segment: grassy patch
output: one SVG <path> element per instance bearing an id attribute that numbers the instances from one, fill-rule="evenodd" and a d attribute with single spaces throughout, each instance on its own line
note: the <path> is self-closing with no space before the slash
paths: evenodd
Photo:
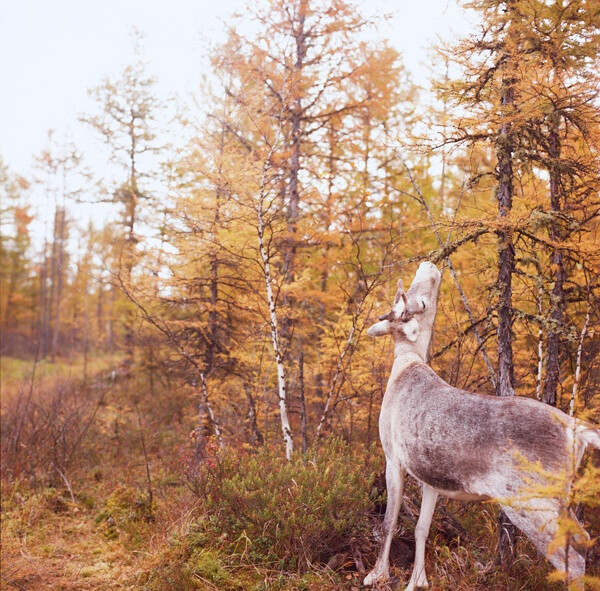
<path id="1" fill-rule="evenodd" d="M 23 380 L 30 380 L 35 368 L 35 376 L 36 380 L 52 378 L 65 378 L 82 379 L 84 371 L 84 356 L 78 355 L 66 359 L 58 358 L 53 362 L 47 359 L 36 362 L 30 359 L 24 359 L 2 356 L 0 362 L 1 384 L 5 387 Z M 113 354 L 89 358 L 87 362 L 87 371 L 89 376 L 113 369 L 119 363 L 120 357 Z"/>
<path id="2" fill-rule="evenodd" d="M 178 411 L 187 390 L 175 393 L 167 387 L 138 402 L 139 393 L 148 390 L 143 373 L 118 378 L 99 405 L 99 386 L 68 377 L 68 367 L 50 363 L 34 390 L 30 414 L 8 416 L 16 409 L 22 413 L 25 406 L 3 403 L 3 425 L 20 425 L 19 416 L 27 417 L 15 465 L 23 475 L 34 473 L 34 478 L 4 476 L 2 484 L 2 589 L 48 591 L 122 590 L 157 591 L 359 591 L 364 573 L 374 565 L 379 548 L 372 529 L 381 523 L 386 496 L 373 485 L 383 466 L 380 447 L 368 450 L 333 439 L 304 458 L 299 454 L 287 463 L 280 448 L 231 447 L 221 451 L 209 444 L 202 462 L 186 463 L 187 451 L 185 444 L 193 423 Z M 543 591 L 562 588 L 547 581 L 548 565 L 526 541 L 519 541 L 518 562 L 508 575 L 495 564 L 496 518 L 491 506 L 440 501 L 427 547 L 427 567 L 431 587 L 437 591 L 512 591 L 516 589 Z M 419 488 L 409 479 L 405 492 L 410 503 L 400 516 L 400 530 L 392 549 L 392 577 L 397 589 L 406 584 L 412 565 L 415 518 L 419 503 Z M 7 397 L 27 392 L 29 364 L 18 360 L 2 360 L 14 382 Z M 78 451 L 64 473 L 70 486 L 61 478 L 50 479 L 56 445 L 64 440 L 54 434 L 66 434 L 64 449 Z M 154 500 L 149 502 L 146 461 L 141 444 L 136 404 L 142 416 Z M 600 522 L 591 509 L 585 518 L 592 536 L 598 536 Z M 448 534 L 443 523 L 448 517 L 450 513 L 461 538 Z M 28 473 L 24 461 L 32 462 Z"/>

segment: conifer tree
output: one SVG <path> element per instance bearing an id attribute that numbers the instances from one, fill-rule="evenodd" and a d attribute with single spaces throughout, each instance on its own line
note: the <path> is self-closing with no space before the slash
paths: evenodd
<path id="1" fill-rule="evenodd" d="M 305 352 L 303 377 L 307 406 L 324 409 L 328 419 L 336 407 L 360 332 L 355 323 L 368 311 L 363 302 L 381 275 L 378 259 L 389 260 L 392 218 L 379 219 L 377 201 L 383 197 L 391 171 L 389 150 L 379 144 L 386 124 L 401 127 L 403 115 L 410 116 L 415 88 L 408 82 L 396 52 L 384 44 L 374 47 L 360 37 L 370 24 L 350 3 L 338 2 L 325 6 L 306 0 L 255 5 L 250 13 L 261 26 L 256 36 L 244 35 L 242 26 L 231 29 L 228 42 L 217 50 L 214 61 L 217 76 L 224 81 L 223 98 L 217 98 L 206 127 L 200 132 L 192 158 L 185 158 L 187 196 L 178 204 L 186 225 L 201 241 L 194 257 L 203 259 L 205 303 L 215 298 L 219 305 L 197 328 L 208 336 L 218 320 L 226 334 L 220 342 L 237 361 L 233 365 L 247 377 L 254 375 L 244 354 L 227 349 L 228 335 L 262 335 L 261 348 L 269 341 L 277 368 L 279 405 L 284 397 L 291 414 L 290 429 L 294 430 L 294 414 L 303 412 L 293 397 L 301 389 L 297 361 Z M 218 277 L 218 294 L 216 298 L 208 294 L 208 276 Z M 244 304 L 245 308 L 222 322 L 222 315 Z M 370 215 L 377 228 L 370 228 L 366 217 Z M 271 329 L 257 331 L 257 323 Z M 245 328 L 239 321 L 243 318 L 250 322 Z M 322 354 L 332 341 L 334 347 Z M 271 338 L 275 324 L 277 337 Z"/>
<path id="2" fill-rule="evenodd" d="M 151 175 L 149 157 L 160 150 L 157 140 L 156 127 L 156 117 L 161 104 L 153 93 L 155 80 L 146 73 L 145 65 L 139 61 L 126 67 L 116 79 L 105 79 L 102 84 L 90 90 L 91 96 L 96 100 L 99 110 L 97 114 L 82 116 L 82 120 L 96 130 L 110 150 L 110 159 L 120 167 L 122 172 L 110 190 L 112 202 L 121 205 L 120 222 L 121 231 L 118 275 L 125 285 L 130 285 L 139 256 L 136 246 L 139 241 L 138 231 L 140 226 L 143 207 L 153 198 L 148 182 Z M 125 351 L 129 365 L 133 362 L 134 342 L 133 312 L 130 308 L 123 321 Z"/>
<path id="3" fill-rule="evenodd" d="M 42 265 L 42 279 L 40 283 L 41 315 L 40 345 L 42 358 L 49 354 L 54 361 L 59 351 L 64 291 L 68 277 L 69 257 L 67 246 L 69 235 L 69 207 L 80 198 L 86 184 L 87 172 L 82 165 L 82 156 L 72 141 L 57 139 L 52 129 L 48 134 L 48 145 L 34 161 L 39 177 L 38 181 L 53 212 L 51 241 L 45 244 L 44 261 Z"/>
<path id="4" fill-rule="evenodd" d="M 35 296 L 31 279 L 31 274 L 33 265 L 31 247 L 30 223 L 34 220 L 23 197 L 30 185 L 25 179 L 12 174 L 8 167 L 0 160 L 0 240 L 0 323 L 2 339 L 1 348 L 2 354 L 19 353 L 21 347 L 18 341 L 33 341 L 35 333 L 32 329 L 34 318 L 26 316 L 33 312 Z"/>
<path id="5" fill-rule="evenodd" d="M 495 156 L 494 191 L 498 207 L 497 219 L 492 221 L 491 212 L 486 205 L 486 215 L 498 238 L 495 308 L 497 313 L 498 355 L 497 394 L 514 394 L 515 380 L 514 342 L 526 338 L 530 320 L 547 329 L 546 351 L 547 361 L 543 400 L 555 404 L 560 361 L 559 342 L 566 333 L 565 297 L 567 236 L 582 238 L 580 222 L 565 223 L 567 218 L 582 220 L 581 213 L 590 207 L 591 186 L 597 185 L 597 172 L 593 172 L 595 156 L 588 150 L 591 127 L 598 118 L 593 106 L 594 82 L 586 86 L 584 82 L 592 59 L 587 43 L 597 38 L 597 16 L 586 3 L 528 2 L 517 0 L 477 1 L 466 4 L 479 14 L 482 23 L 480 34 L 464 41 L 445 54 L 460 67 L 462 77 L 442 85 L 442 96 L 452 104 L 454 112 L 451 142 L 493 146 Z M 542 310 L 545 294 L 549 303 L 549 318 L 528 311 L 528 292 L 540 292 L 531 285 L 543 285 L 536 310 Z M 510 562 L 509 541 L 505 537 L 499 546 L 502 563 Z M 584 253 L 571 250 L 569 257 L 573 265 Z M 568 157 L 561 152 L 566 142 L 570 146 Z M 515 293 L 514 277 L 519 279 L 519 292 Z M 527 267 L 535 262 L 535 277 Z M 573 43 L 573 38 L 585 41 L 582 45 Z M 549 232 L 547 238 L 541 235 L 540 230 Z M 537 256 L 546 250 L 548 258 Z M 590 224 L 594 214 L 583 223 Z M 479 182 L 485 177 L 478 171 Z M 501 531 L 507 531 L 503 521 Z"/>

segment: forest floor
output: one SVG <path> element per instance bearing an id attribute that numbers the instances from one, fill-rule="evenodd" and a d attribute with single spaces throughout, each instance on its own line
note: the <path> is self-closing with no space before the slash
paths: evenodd
<path id="1" fill-rule="evenodd" d="M 7 530 L 13 526 L 14 515 L 3 527 L 2 560 L 2 587 L 8 589 L 69 590 L 108 589 L 122 589 L 133 588 L 127 582 L 135 568 L 136 555 L 123 552 L 122 548 L 103 537 L 98 531 L 92 513 L 79 510 L 74 505 L 66 509 L 51 509 L 43 511 L 37 524 L 33 524 L 29 515 L 30 533 L 24 532 L 20 536 Z M 43 499 L 31 499 L 28 505 L 36 501 L 43 505 Z"/>
<path id="2" fill-rule="evenodd" d="M 123 553 L 119 547 L 104 537 L 94 521 L 95 503 L 91 498 L 78 490 L 72 495 L 67 488 L 44 487 L 37 483 L 32 488 L 25 480 L 18 483 L 2 481 L 2 510 L 1 581 L 2 589 L 21 589 L 60 590 L 126 588 L 125 580 L 137 557 Z M 52 390 L 58 380 L 80 379 L 83 369 L 82 358 L 74 362 L 40 363 L 34 368 L 32 362 L 2 357 L 3 413 L 7 413 L 13 396 L 27 395 L 33 379 L 34 388 Z M 115 365 L 115 358 L 108 357 L 96 361 L 87 369 L 96 376 L 111 370 Z M 21 417 L 25 419 L 37 419 L 38 415 Z M 20 445 L 24 447 L 29 443 L 25 437 Z M 34 393 L 32 402 L 37 404 Z M 33 432 L 28 434 L 34 439 Z"/>
<path id="3" fill-rule="evenodd" d="M 40 364 L 33 375 L 31 362 L 2 359 L 2 436 L 1 589 L 8 591 L 85 591 L 89 590 L 204 591 L 359 591 L 364 571 L 372 567 L 378 551 L 372 528 L 381 521 L 383 497 L 374 485 L 382 466 L 379 448 L 358 452 L 335 442 L 308 463 L 299 458 L 290 465 L 281 459 L 280 450 L 257 452 L 242 447 L 207 457 L 206 465 L 192 476 L 184 470 L 193 418 L 195 392 L 155 382 L 152 397 L 139 398 L 139 391 L 148 392 L 147 378 L 118 377 L 118 359 L 108 357 L 89 363 L 84 380 L 82 363 Z M 495 512 L 494 507 L 441 501 L 435 518 L 427 550 L 431 591 L 543 591 L 563 589 L 560 584 L 548 582 L 548 566 L 525 540 L 520 540 L 513 572 L 506 574 L 495 563 Z M 400 588 L 409 575 L 414 547 L 413 532 L 419 499 L 417 486 L 410 482 L 392 555 L 392 580 L 386 589 Z M 600 516 L 590 510 L 586 517 L 593 537 L 600 533 Z"/>

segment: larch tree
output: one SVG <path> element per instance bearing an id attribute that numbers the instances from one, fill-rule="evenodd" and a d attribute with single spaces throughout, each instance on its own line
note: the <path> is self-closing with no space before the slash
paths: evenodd
<path id="1" fill-rule="evenodd" d="M 246 37 L 232 27 L 228 41 L 214 59 L 219 72 L 227 69 L 228 91 L 236 101 L 242 101 L 247 88 L 252 88 L 263 97 L 263 110 L 270 113 L 271 126 L 281 128 L 285 139 L 277 157 L 281 177 L 280 196 L 285 224 L 285 233 L 280 239 L 283 255 L 281 270 L 288 285 L 299 275 L 295 269 L 298 249 L 301 245 L 301 225 L 304 206 L 311 200 L 309 185 L 319 181 L 320 159 L 325 157 L 322 146 L 329 121 L 352 111 L 366 100 L 353 97 L 348 88 L 359 69 L 370 59 L 359 42 L 361 33 L 370 25 L 349 2 L 336 2 L 322 6 L 308 0 L 299 0 L 293 3 L 285 2 L 257 5 L 251 16 L 261 31 L 256 37 Z M 292 332 L 290 311 L 284 320 L 285 332 Z M 284 293 L 284 305 L 293 305 L 293 296 Z"/>
<path id="2" fill-rule="evenodd" d="M 64 289 L 67 279 L 69 256 L 67 245 L 69 234 L 69 206 L 78 200 L 85 188 L 87 173 L 82 163 L 82 155 L 72 141 L 56 139 L 53 131 L 48 132 L 48 145 L 35 160 L 39 183 L 53 211 L 52 233 L 49 244 L 46 244 L 43 264 L 40 296 L 41 304 L 41 358 L 50 354 L 52 361 L 56 358 L 59 349 Z"/>
<path id="3" fill-rule="evenodd" d="M 527 341 L 531 320 L 541 327 L 548 326 L 546 376 L 543 399 L 555 404 L 559 362 L 559 340 L 565 333 L 565 255 L 569 235 L 581 237 L 583 215 L 573 215 L 572 205 L 579 199 L 578 210 L 586 209 L 592 216 L 590 187 L 597 185 L 585 129 L 595 121 L 593 83 L 585 89 L 582 81 L 593 61 L 586 43 L 597 37 L 597 17 L 585 2 L 534 2 L 515 0 L 476 1 L 466 4 L 478 13 L 482 22 L 481 33 L 446 51 L 446 57 L 460 68 L 461 77 L 441 85 L 441 96 L 453 106 L 452 130 L 447 141 L 472 147 L 480 145 L 493 149 L 495 169 L 477 172 L 475 180 L 484 188 L 487 175 L 494 174 L 493 190 L 498 211 L 493 219 L 489 201 L 484 207 L 481 222 L 489 224 L 498 237 L 496 258 L 497 278 L 492 290 L 497 320 L 498 368 L 496 393 L 500 395 L 512 395 L 516 386 L 515 379 L 514 341 Z M 511 529 L 501 515 L 500 561 L 505 565 L 511 562 Z M 549 284 L 549 318 L 543 317 L 545 281 Z M 526 384 L 526 372 L 520 369 L 522 385 Z M 540 228 L 549 233 L 547 238 L 540 235 Z M 585 44 L 573 43 L 574 39 L 586 40 Z M 567 143 L 572 148 L 561 153 Z M 529 308 L 530 293 L 535 294 Z M 529 268 L 534 263 L 533 275 Z"/>
<path id="4" fill-rule="evenodd" d="M 32 273 L 30 224 L 33 219 L 29 208 L 25 203 L 24 197 L 29 187 L 29 182 L 23 178 L 12 174 L 6 165 L 0 161 L 0 227 L 0 322 L 2 338 L 1 348 L 2 354 L 19 352 L 21 346 L 19 341 L 34 341 L 33 319 L 26 316 L 27 309 L 33 312 L 35 294 L 32 288 Z"/>
<path id="5" fill-rule="evenodd" d="M 157 117 L 161 104 L 154 94 L 155 79 L 148 75 L 144 64 L 140 61 L 126 67 L 116 79 L 105 79 L 102 84 L 90 90 L 90 94 L 98 104 L 98 114 L 84 116 L 80 119 L 95 129 L 110 151 L 110 160 L 118 165 L 124 173 L 120 180 L 109 190 L 111 201 L 121 206 L 120 225 L 123 237 L 119 240 L 119 263 L 117 271 L 119 278 L 126 285 L 130 285 L 139 255 L 136 248 L 139 240 L 138 233 L 141 222 L 143 206 L 152 200 L 153 196 L 150 187 L 151 168 L 149 158 L 159 152 L 160 148 L 157 139 Z M 133 362 L 134 348 L 134 321 L 133 312 L 130 308 L 123 321 L 125 351 L 128 365 Z"/>
<path id="6" fill-rule="evenodd" d="M 600 123 L 600 111 L 598 107 L 599 84 L 597 47 L 600 42 L 600 13 L 587 2 L 539 2 L 529 4 L 528 21 L 532 27 L 529 34 L 531 84 L 523 90 L 529 102 L 535 104 L 536 114 L 529 131 L 532 164 L 547 173 L 547 197 L 543 206 L 548 216 L 548 244 L 538 243 L 549 255 L 550 270 L 548 296 L 547 333 L 545 345 L 546 369 L 541 398 L 545 403 L 558 405 L 557 388 L 561 378 L 561 363 L 565 358 L 565 325 L 568 321 L 568 292 L 577 281 L 575 277 L 577 266 L 595 265 L 580 248 L 582 234 L 593 225 L 598 205 L 597 192 L 599 180 L 597 150 L 594 146 Z M 587 261 L 578 260 L 583 256 Z"/>
<path id="7" fill-rule="evenodd" d="M 281 136 L 268 162 L 269 209 L 263 209 L 265 233 L 255 228 L 268 242 L 267 255 L 278 324 L 278 349 L 287 368 L 287 404 L 293 404 L 292 392 L 299 391 L 298 361 L 302 355 L 307 392 L 315 391 L 319 398 L 325 394 L 322 369 L 310 370 L 319 354 L 324 326 L 330 331 L 339 329 L 332 319 L 349 308 L 342 301 L 363 300 L 366 295 L 360 269 L 339 268 L 337 276 L 343 283 L 343 290 L 326 284 L 337 277 L 331 268 L 331 260 L 352 249 L 364 257 L 368 231 L 355 212 L 377 207 L 370 194 L 379 194 L 384 183 L 382 169 L 389 155 L 376 154 L 375 130 L 394 118 L 391 113 L 401 99 L 410 102 L 414 96 L 412 84 L 398 92 L 396 84 L 402 74 L 397 54 L 387 46 L 365 43 L 363 35 L 372 24 L 351 3 L 338 1 L 324 5 L 305 0 L 257 5 L 243 16 L 258 28 L 256 34 L 244 33 L 244 26 L 231 27 L 228 42 L 218 50 L 214 60 L 217 74 L 224 80 L 224 92 L 231 98 L 235 117 L 222 121 L 228 133 L 256 160 L 264 165 L 276 133 Z M 315 313 L 324 320 L 317 327 L 305 320 Z M 338 361 L 326 369 L 330 377 L 339 376 Z M 343 335 L 338 355 L 348 350 L 343 342 L 356 342 Z M 307 338 L 315 344 L 312 351 L 302 351 Z M 352 311 L 362 315 L 365 309 L 359 306 Z M 270 199 L 276 190 L 277 200 Z M 327 291 L 336 293 L 334 299 Z"/>
<path id="8" fill-rule="evenodd" d="M 239 143 L 231 126 L 236 119 L 230 112 L 231 99 L 225 96 L 221 102 L 205 87 L 202 100 L 210 105 L 210 115 L 199 123 L 194 120 L 195 113 L 190 112 L 184 124 L 196 131 L 181 160 L 174 163 L 174 190 L 176 195 L 167 230 L 170 243 L 177 251 L 169 260 L 171 294 L 166 298 L 176 309 L 177 326 L 172 325 L 173 335 L 193 356 L 204 377 L 200 399 L 198 426 L 195 431 L 197 456 L 203 451 L 206 434 L 215 435 L 216 425 L 211 417 L 218 415 L 225 429 L 232 413 L 230 404 L 221 404 L 223 399 L 212 395 L 232 386 L 232 382 L 253 380 L 248 376 L 253 371 L 244 360 L 239 344 L 247 338 L 242 329 L 245 322 L 251 325 L 246 298 L 239 296 L 251 282 L 245 271 L 251 258 L 245 250 L 246 240 L 251 240 L 240 226 L 241 213 L 237 192 L 242 177 L 253 177 L 247 169 L 249 150 Z M 245 392 L 251 409 L 256 408 L 251 389 L 242 387 L 238 390 Z M 251 423 L 254 438 L 257 442 L 262 438 L 255 423 Z M 213 401 L 215 410 L 208 408 Z"/>

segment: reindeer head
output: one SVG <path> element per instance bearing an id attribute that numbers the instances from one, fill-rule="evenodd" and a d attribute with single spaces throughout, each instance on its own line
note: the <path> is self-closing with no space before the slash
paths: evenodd
<path id="1" fill-rule="evenodd" d="M 426 358 L 435 318 L 441 275 L 436 266 L 430 262 L 422 262 L 407 293 L 403 290 L 402 280 L 398 280 L 398 287 L 393 306 L 390 312 L 380 317 L 378 322 L 369 328 L 367 334 L 374 337 L 391 334 L 396 342 L 405 340 L 414 343 L 419 353 Z"/>

